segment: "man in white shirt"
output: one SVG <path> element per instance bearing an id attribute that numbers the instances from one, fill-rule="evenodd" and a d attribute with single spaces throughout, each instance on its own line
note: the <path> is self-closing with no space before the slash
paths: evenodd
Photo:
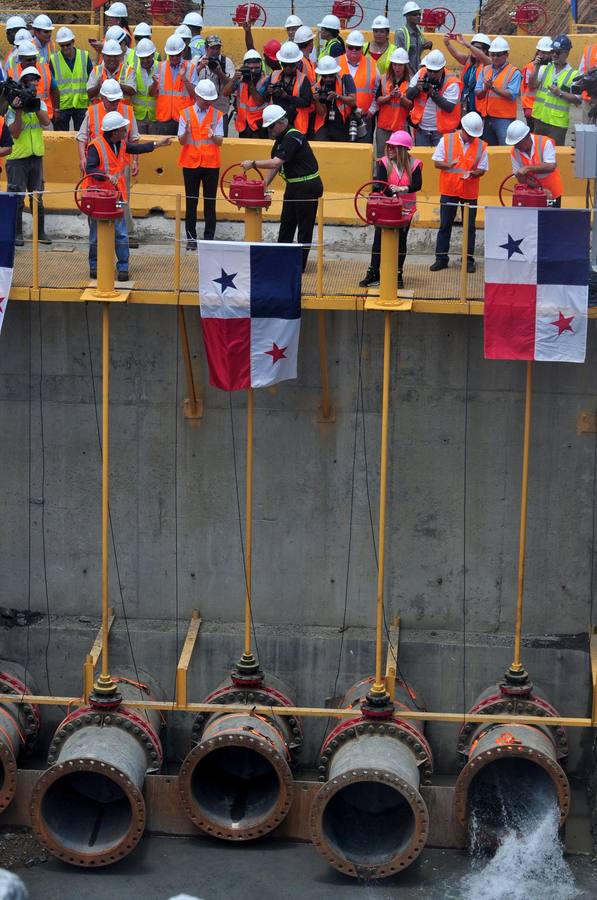
<path id="1" fill-rule="evenodd" d="M 444 133 L 456 130 L 460 117 L 459 113 L 461 86 L 459 79 L 446 73 L 446 61 L 442 52 L 434 49 L 424 58 L 422 67 L 412 78 L 405 96 L 414 103 L 409 116 L 415 128 L 415 145 L 436 147 Z"/>
<path id="2" fill-rule="evenodd" d="M 236 68 L 232 60 L 221 53 L 222 47 L 222 42 L 220 37 L 216 35 L 211 35 L 206 38 L 205 45 L 206 49 L 205 54 L 196 65 L 197 79 L 206 79 L 212 81 L 219 95 L 212 105 L 224 114 L 224 135 L 227 136 L 229 121 L 228 115 L 230 104 L 230 100 Z"/>

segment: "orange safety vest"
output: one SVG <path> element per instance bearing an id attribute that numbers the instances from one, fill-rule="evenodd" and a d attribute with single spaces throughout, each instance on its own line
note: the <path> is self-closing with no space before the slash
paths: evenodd
<path id="1" fill-rule="evenodd" d="M 539 165 L 544 162 L 544 153 L 548 141 L 553 144 L 553 141 L 549 137 L 538 135 L 532 135 L 533 147 L 532 156 L 528 156 L 516 148 L 512 147 L 511 154 L 512 159 L 517 161 L 521 165 L 526 166 Z M 549 191 L 554 199 L 562 196 L 563 190 L 563 185 L 560 173 L 557 167 L 553 172 L 541 174 L 539 173 L 532 173 L 532 177 L 538 180 L 541 186 L 545 189 Z"/>
<path id="2" fill-rule="evenodd" d="M 155 110 L 156 120 L 164 122 L 174 120 L 178 120 L 183 110 L 193 105 L 194 101 L 188 94 L 183 80 L 183 76 L 190 80 L 192 75 L 192 66 L 190 62 L 183 60 L 180 65 L 176 78 L 172 80 L 172 70 L 168 59 L 159 63 L 157 68 L 158 86 L 158 91 Z"/>
<path id="3" fill-rule="evenodd" d="M 187 168 L 196 168 L 200 167 L 216 169 L 220 167 L 220 147 L 214 143 L 208 133 L 210 128 L 215 131 L 217 125 L 223 116 L 222 112 L 217 110 L 213 107 L 207 111 L 202 121 L 200 121 L 194 107 L 182 110 L 181 118 L 187 124 L 187 135 L 190 135 L 190 140 L 182 146 L 178 162 L 179 166 Z"/>
<path id="4" fill-rule="evenodd" d="M 370 55 L 362 56 L 353 78 L 356 88 L 356 107 L 360 109 L 363 113 L 367 113 L 375 97 L 375 84 L 377 76 L 377 68 Z M 340 75 L 351 75 L 347 58 L 344 54 L 337 60 L 341 70 Z"/>
<path id="5" fill-rule="evenodd" d="M 392 97 L 389 102 L 379 105 L 377 124 L 382 129 L 391 131 L 404 130 L 406 126 L 408 113 L 408 109 L 401 104 L 401 98 Z M 389 95 L 394 86 L 394 82 L 387 75 L 383 75 L 381 81 L 381 95 L 385 96 Z M 400 89 L 404 95 L 408 87 L 408 80 L 404 80 L 399 86 Z"/>
<path id="6" fill-rule="evenodd" d="M 87 109 L 89 134 L 88 143 L 90 143 L 95 139 L 102 134 L 101 127 L 101 123 L 106 113 L 103 103 L 101 104 L 93 104 Z M 127 140 L 131 140 L 131 133 L 133 121 L 133 111 L 131 107 L 120 100 L 117 107 L 117 111 L 124 117 L 128 119 L 129 123 L 127 134 Z"/>
<path id="7" fill-rule="evenodd" d="M 302 133 L 307 134 L 309 123 L 309 117 L 312 106 L 309 107 L 296 109 L 296 115 L 292 126 Z M 292 96 L 297 97 L 299 96 L 300 89 L 305 79 L 309 81 L 308 77 L 299 71 L 297 71 L 292 90 Z M 282 74 L 282 70 L 274 70 L 271 75 L 270 84 L 275 85 L 280 79 Z"/>
<path id="8" fill-rule="evenodd" d="M 258 105 L 249 92 L 248 85 L 241 81 L 237 97 L 236 108 L 236 128 L 239 133 L 245 129 L 248 125 L 252 131 L 256 131 L 259 127 L 262 119 L 263 111 L 268 104 L 266 101 Z"/>
<path id="9" fill-rule="evenodd" d="M 315 65 L 308 57 L 303 55 L 303 59 L 299 63 L 299 71 L 308 78 L 311 85 L 315 84 L 317 80 L 317 75 L 315 71 Z"/>
<path id="10" fill-rule="evenodd" d="M 443 135 L 445 161 L 451 163 L 452 169 L 440 169 L 439 183 L 441 194 L 466 199 L 477 199 L 479 195 L 479 187 L 480 177 L 462 179 L 465 173 L 477 168 L 482 157 L 488 146 L 482 139 L 476 138 L 464 145 L 459 135 L 455 133 Z"/>
<path id="11" fill-rule="evenodd" d="M 117 186 L 125 202 L 128 198 L 124 170 L 128 163 L 128 155 L 126 152 L 126 142 L 121 140 L 117 156 L 108 142 L 101 136 L 89 143 L 88 147 L 94 146 L 98 153 L 100 163 L 98 169 L 98 171 L 106 175 L 118 175 Z"/>
<path id="12" fill-rule="evenodd" d="M 338 110 L 344 121 L 346 121 L 351 111 L 351 107 L 348 105 L 336 99 L 336 105 Z M 324 125 L 326 118 L 325 114 L 316 113 L 314 124 L 314 132 L 316 133 Z M 341 95 L 343 90 L 341 76 L 341 74 L 337 74 L 335 81 L 334 90 L 337 95 Z"/>
<path id="13" fill-rule="evenodd" d="M 597 43 L 586 46 L 581 57 L 581 63 L 584 63 L 584 75 L 591 69 L 597 67 Z M 589 93 L 583 90 L 582 95 L 583 100 L 590 101 Z"/>
<path id="14" fill-rule="evenodd" d="M 107 72 L 103 62 L 102 62 L 93 67 L 91 74 L 96 75 L 99 81 L 100 87 L 106 79 L 113 79 L 119 82 L 123 71 L 124 63 L 122 62 L 114 74 Z M 97 104 L 102 102 L 100 97 L 96 96 L 91 102 Z"/>
<path id="15" fill-rule="evenodd" d="M 459 100 L 457 100 L 453 109 L 451 112 L 447 112 L 437 107 L 436 118 L 437 131 L 443 134 L 449 132 L 454 131 L 459 126 L 461 115 L 461 106 Z M 427 94 L 422 90 L 414 100 L 414 104 L 410 112 L 410 119 L 413 125 L 417 126 L 421 122 L 427 101 Z M 460 79 L 454 76 L 448 76 L 445 79 L 439 94 L 443 96 L 448 87 L 454 84 L 462 85 Z M 418 81 L 422 79 L 427 72 L 424 66 L 418 72 L 416 77 Z"/>
<path id="16" fill-rule="evenodd" d="M 37 87 L 37 97 L 46 103 L 48 115 L 52 120 L 54 111 L 51 95 L 51 82 L 52 76 L 49 64 L 39 61 L 35 64 L 35 68 L 40 72 L 41 77 Z M 17 63 L 15 58 L 9 65 L 6 72 L 6 76 L 18 82 L 23 68 L 21 64 Z"/>
<path id="17" fill-rule="evenodd" d="M 479 113 L 482 117 L 489 116 L 499 118 L 516 119 L 517 113 L 517 99 L 508 100 L 500 96 L 490 87 L 485 97 L 481 98 L 477 96 L 476 100 Z M 492 84 L 496 86 L 501 90 L 506 90 L 508 82 L 517 69 L 507 62 L 493 79 Z M 484 66 L 482 72 L 483 82 L 492 76 L 493 70 L 491 66 Z"/>
<path id="18" fill-rule="evenodd" d="M 536 92 L 530 88 L 529 81 L 535 69 L 535 63 L 530 62 L 521 69 L 522 76 L 521 83 L 521 103 L 523 111 L 531 111 L 534 104 Z"/>

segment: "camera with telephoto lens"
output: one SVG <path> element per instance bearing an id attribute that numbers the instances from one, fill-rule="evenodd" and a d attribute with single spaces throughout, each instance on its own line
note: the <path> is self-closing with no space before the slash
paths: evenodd
<path id="1" fill-rule="evenodd" d="M 40 100 L 36 95 L 37 86 L 33 85 L 28 88 L 18 82 L 11 79 L 7 79 L 0 83 L 0 99 L 5 100 L 14 109 L 14 101 L 17 97 L 21 102 L 21 106 L 15 108 L 21 108 L 23 112 L 36 112 L 40 110 L 41 106 Z"/>
<path id="2" fill-rule="evenodd" d="M 365 121 L 364 123 L 362 112 L 356 108 L 351 115 L 349 126 L 349 141 L 354 142 L 365 137 L 367 133 L 367 127 Z"/>

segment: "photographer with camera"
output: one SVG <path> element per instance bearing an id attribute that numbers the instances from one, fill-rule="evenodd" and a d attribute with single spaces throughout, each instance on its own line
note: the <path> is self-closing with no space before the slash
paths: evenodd
<path id="1" fill-rule="evenodd" d="M 351 75 L 355 86 L 357 105 L 352 115 L 349 126 L 349 135 L 351 140 L 356 140 L 363 143 L 372 143 L 375 118 L 378 106 L 376 98 L 380 83 L 380 75 L 374 60 L 369 55 L 365 56 L 363 50 L 365 43 L 364 35 L 360 31 L 356 30 L 350 33 L 346 39 L 346 54 L 337 59 L 342 75 Z"/>
<path id="2" fill-rule="evenodd" d="M 60 97 L 55 78 L 48 63 L 38 60 L 38 49 L 32 41 L 23 41 L 18 46 L 18 57 L 12 60 L 6 71 L 6 77 L 18 82 L 24 70 L 28 68 L 34 68 L 38 71 L 40 78 L 37 84 L 37 97 L 45 103 L 48 116 L 52 120 L 55 110 L 59 109 Z"/>
<path id="3" fill-rule="evenodd" d="M 236 127 L 239 137 L 246 138 L 262 138 L 267 135 L 262 127 L 262 114 L 268 103 L 258 89 L 259 83 L 265 80 L 261 57 L 256 50 L 248 50 L 243 57 L 243 62 L 240 68 L 235 74 L 232 87 L 232 95 L 235 101 L 236 115 Z"/>
<path id="4" fill-rule="evenodd" d="M 534 73 L 539 67 L 547 65 L 551 61 L 552 41 L 550 37 L 544 36 L 537 41 L 534 58 L 521 69 L 521 93 L 520 91 L 522 109 L 525 119 L 532 131 L 534 129 L 533 110 L 536 92 L 535 88 L 531 87 L 530 80 Z"/>
<path id="5" fill-rule="evenodd" d="M 341 75 L 341 68 L 337 60 L 328 55 L 320 59 L 316 68 L 316 72 L 320 77 L 313 89 L 315 104 L 314 139 L 318 141 L 328 141 L 343 142 L 349 140 L 349 122 L 351 114 L 356 106 L 356 88 L 352 76 L 348 74 Z"/>
<path id="6" fill-rule="evenodd" d="M 260 88 L 260 92 L 272 103 L 284 109 L 291 125 L 303 134 L 307 134 L 309 127 L 309 118 L 313 103 L 313 96 L 309 79 L 298 68 L 302 65 L 303 55 L 298 46 L 294 42 L 286 41 L 277 53 L 277 59 L 281 66 L 279 70 L 275 71 L 267 78 Z"/>
<path id="7" fill-rule="evenodd" d="M 30 65 L 21 72 L 18 84 L 11 82 L 3 83 L 4 92 L 9 104 L 5 117 L 5 123 L 8 127 L 13 140 L 13 146 L 6 163 L 8 192 L 17 194 L 17 215 L 16 246 L 23 246 L 23 220 L 24 194 L 35 191 L 43 192 L 44 186 L 43 164 L 44 150 L 43 128 L 50 128 L 50 120 L 45 102 L 38 97 L 38 86 L 41 76 L 39 70 Z M 44 230 L 44 214 L 43 199 L 41 192 L 38 196 L 39 211 L 38 226 L 38 240 L 42 243 L 51 243 Z"/>
<path id="8" fill-rule="evenodd" d="M 490 66 L 484 66 L 479 75 L 475 89 L 478 113 L 484 118 L 484 138 L 490 146 L 504 146 L 505 137 L 509 124 L 515 120 L 517 115 L 517 99 L 520 92 L 522 75 L 520 71 L 508 62 L 509 44 L 503 37 L 495 37 L 489 47 Z"/>
<path id="9" fill-rule="evenodd" d="M 570 122 L 570 106 L 581 106 L 582 99 L 571 92 L 572 83 L 579 73 L 568 62 L 568 56 L 572 47 L 572 43 L 567 35 L 560 34 L 554 38 L 552 44 L 551 62 L 535 68 L 530 78 L 530 87 L 536 90 L 533 115 L 535 124 L 534 133 L 551 137 L 556 145 L 565 146 L 566 136 Z"/>
<path id="10" fill-rule="evenodd" d="M 222 47 L 221 37 L 212 34 L 206 38 L 206 53 L 196 66 L 197 79 L 205 79 L 212 82 L 217 92 L 217 98 L 213 103 L 214 108 L 223 114 L 224 137 L 228 135 L 230 116 L 230 97 L 233 87 L 233 81 L 236 71 L 233 61 L 221 53 Z"/>
<path id="11" fill-rule="evenodd" d="M 461 109 L 460 99 L 461 83 L 457 77 L 447 75 L 445 69 L 446 61 L 442 52 L 434 49 L 423 59 L 423 65 L 411 80 L 405 96 L 414 103 L 410 113 L 410 120 L 415 129 L 415 145 L 436 147 L 444 134 L 455 131 L 460 123 Z"/>
<path id="12" fill-rule="evenodd" d="M 582 117 L 583 123 L 593 122 L 594 125 L 597 117 L 597 80 L 597 43 L 585 46 L 578 68 L 578 72 L 581 77 L 577 78 L 574 88 L 575 92 L 577 87 L 581 88 L 580 96 L 585 103 L 583 104 Z M 588 83 L 585 83 L 585 77 L 591 73 Z M 596 87 L 590 89 L 591 82 Z"/>

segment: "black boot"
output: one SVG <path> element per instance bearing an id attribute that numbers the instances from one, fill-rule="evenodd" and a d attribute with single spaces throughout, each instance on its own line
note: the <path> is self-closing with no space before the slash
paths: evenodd
<path id="1" fill-rule="evenodd" d="M 45 212 L 43 207 L 40 203 L 38 214 L 38 241 L 43 244 L 51 244 L 52 240 L 45 233 L 44 227 L 45 219 Z"/>
<path id="2" fill-rule="evenodd" d="M 16 230 L 15 246 L 20 247 L 24 246 L 23 231 L 23 212 L 22 208 L 17 211 Z"/>
<path id="3" fill-rule="evenodd" d="M 366 276 L 359 282 L 359 286 L 364 287 L 379 286 L 380 280 L 379 271 L 374 269 L 370 266 L 367 271 Z"/>

